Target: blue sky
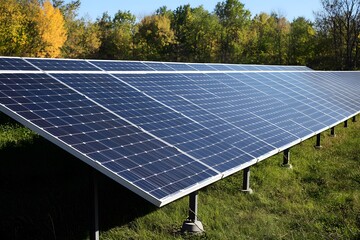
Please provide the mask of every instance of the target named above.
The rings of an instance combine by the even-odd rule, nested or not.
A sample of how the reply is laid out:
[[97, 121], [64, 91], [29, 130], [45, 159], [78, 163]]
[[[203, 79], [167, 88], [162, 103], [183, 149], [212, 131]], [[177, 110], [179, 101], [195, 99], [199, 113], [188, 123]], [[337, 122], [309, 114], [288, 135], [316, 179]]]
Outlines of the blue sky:
[[[165, 5], [172, 10], [176, 9], [179, 5], [189, 4], [193, 7], [203, 5], [208, 10], [212, 12], [216, 4], [221, 0], [201, 0], [199, 1], [191, 0], [127, 0], [82, 0], [81, 2], [80, 17], [87, 15], [93, 20], [100, 16], [107, 11], [112, 16], [119, 10], [130, 10], [133, 14], [139, 18], [153, 13], [158, 8]], [[306, 19], [314, 20], [313, 12], [321, 9], [320, 0], [241, 0], [242, 3], [245, 4], [245, 8], [249, 9], [253, 15], [262, 12], [269, 13], [273, 11], [280, 13], [289, 19], [290, 21], [297, 17], [302, 16], [308, 18]], [[69, 0], [65, 1], [69, 3]]]

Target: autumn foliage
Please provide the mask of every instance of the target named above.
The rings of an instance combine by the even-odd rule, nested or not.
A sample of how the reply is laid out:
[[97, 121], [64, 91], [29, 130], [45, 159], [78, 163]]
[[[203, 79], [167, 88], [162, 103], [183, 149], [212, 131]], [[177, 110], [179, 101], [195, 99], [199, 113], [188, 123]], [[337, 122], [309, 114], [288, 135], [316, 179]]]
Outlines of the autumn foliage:
[[315, 14], [315, 22], [301, 17], [290, 20], [280, 13], [260, 13], [253, 15], [240, 0], [224, 0], [215, 5], [212, 13], [201, 6], [193, 7], [188, 4], [180, 6], [173, 11], [161, 6], [152, 14], [138, 19], [129, 11], [118, 10], [113, 17], [106, 12], [95, 20], [77, 16], [81, 4], [80, 0], [67, 1], [61, 0], [0, 0], [0, 55], [19, 56], [113, 59], [200, 62], [306, 65], [315, 69], [325, 69], [342, 70], [359, 69], [360, 59], [360, 0], [321, 0], [323, 9]]
[[39, 9], [38, 15], [35, 20], [38, 28], [39, 35], [43, 44], [42, 45], [40, 51], [36, 55], [39, 57], [50, 57], [52, 58], [60, 56], [61, 52], [61, 48], [64, 44], [67, 38], [67, 32], [66, 32], [64, 19], [59, 9], [54, 8], [51, 3], [47, 0], [43, 4]]
[[66, 40], [66, 32], [64, 19], [59, 9], [54, 8], [51, 2], [47, 0], [42, 3], [34, 1], [0, 0], [0, 54], [5, 55], [30, 56], [45, 57], [59, 57], [61, 54], [61, 48]]

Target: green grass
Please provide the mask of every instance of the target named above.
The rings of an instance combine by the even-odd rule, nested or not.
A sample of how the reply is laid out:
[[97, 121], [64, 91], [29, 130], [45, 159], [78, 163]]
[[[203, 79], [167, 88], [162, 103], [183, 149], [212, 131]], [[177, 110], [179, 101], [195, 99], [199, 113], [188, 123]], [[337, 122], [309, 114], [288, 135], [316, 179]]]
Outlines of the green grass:
[[[272, 157], [251, 168], [251, 187], [254, 191], [254, 195], [244, 195], [239, 191], [242, 184], [242, 172], [238, 173], [203, 189], [199, 193], [199, 216], [207, 233], [201, 236], [181, 235], [179, 229], [183, 221], [187, 216], [188, 199], [184, 198], [159, 209], [105, 177], [100, 177], [100, 211], [101, 239], [329, 239], [360, 239], [360, 123], [349, 123], [349, 128], [345, 129], [340, 124], [336, 129], [337, 137], [331, 138], [328, 132], [322, 133], [322, 150], [314, 150], [315, 138], [310, 139], [296, 146], [291, 149], [291, 162], [294, 168], [290, 170], [281, 167], [282, 157], [281, 153]], [[88, 168], [81, 162], [25, 128], [18, 125], [7, 119], [1, 119], [0, 124], [0, 236], [6, 236], [2, 239], [86, 239], [88, 222]]]

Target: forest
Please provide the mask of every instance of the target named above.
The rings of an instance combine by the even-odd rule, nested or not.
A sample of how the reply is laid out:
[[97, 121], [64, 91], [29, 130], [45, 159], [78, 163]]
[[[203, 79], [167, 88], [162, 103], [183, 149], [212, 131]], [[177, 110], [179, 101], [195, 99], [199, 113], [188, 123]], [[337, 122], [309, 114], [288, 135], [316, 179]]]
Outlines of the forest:
[[61, 0], [0, 0], [0, 55], [9, 56], [46, 57], [137, 60], [226, 63], [261, 64], [305, 65], [317, 70], [358, 70], [360, 65], [360, 0], [320, 0], [322, 8], [315, 13], [314, 21], [300, 17], [290, 20], [278, 13], [251, 13], [240, 0], [226, 0], [217, 3], [212, 13], [200, 6], [182, 5], [173, 10], [164, 6], [156, 9], [152, 15], [145, 16], [139, 19], [129, 11], [119, 9], [113, 17], [106, 12], [94, 20], [79, 15], [80, 0], [68, 2]]

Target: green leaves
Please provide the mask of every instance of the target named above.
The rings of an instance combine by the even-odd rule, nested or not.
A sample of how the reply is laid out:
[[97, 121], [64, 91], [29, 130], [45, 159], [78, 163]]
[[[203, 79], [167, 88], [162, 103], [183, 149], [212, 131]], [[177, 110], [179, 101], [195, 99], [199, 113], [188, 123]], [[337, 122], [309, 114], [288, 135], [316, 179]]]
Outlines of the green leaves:
[[151, 15], [138, 18], [129, 11], [118, 11], [112, 17], [106, 12], [95, 21], [85, 17], [79, 18], [78, 13], [81, 4], [80, 0], [65, 1], [61, 0], [44, 1], [40, 0], [1, 0], [0, 5], [0, 55], [25, 56], [45, 56], [50, 57], [149, 60], [195, 62], [207, 62], [306, 65], [314, 69], [358, 69], [360, 62], [360, 2], [356, 0], [321, 0], [323, 9], [316, 14], [316, 21], [312, 22], [302, 17], [290, 21], [280, 14], [274, 13], [260, 13], [254, 16], [240, 0], [224, 0], [217, 3], [212, 13], [200, 6], [182, 5], [173, 10], [169, 9], [165, 6], [160, 7]]

